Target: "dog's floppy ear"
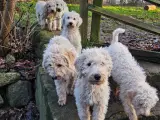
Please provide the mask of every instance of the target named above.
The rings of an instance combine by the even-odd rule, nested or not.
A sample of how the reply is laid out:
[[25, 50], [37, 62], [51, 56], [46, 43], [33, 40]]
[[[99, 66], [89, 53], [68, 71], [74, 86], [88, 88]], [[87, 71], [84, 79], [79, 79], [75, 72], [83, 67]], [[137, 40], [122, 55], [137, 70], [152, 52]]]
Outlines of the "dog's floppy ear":
[[81, 27], [79, 26], [81, 25], [83, 21], [81, 17], [79, 16], [81, 15], [79, 15], [77, 23], [77, 27]]
[[82, 67], [85, 59], [86, 59], [84, 55], [80, 55], [79, 58], [78, 56], [74, 64], [77, 71], [77, 72], [81, 73], [82, 69], [83, 71], [83, 67]]
[[105, 48], [101, 48], [101, 52], [107, 62], [107, 68], [108, 66], [107, 70], [108, 68], [109, 77], [111, 75], [112, 65], [112, 63], [113, 65], [112, 60], [108, 52]]
[[73, 69], [74, 68], [74, 64], [76, 56], [76, 52], [75, 54], [74, 52], [70, 50], [71, 51], [65, 51], [64, 55], [68, 63], [69, 67], [69, 68]]
[[62, 19], [62, 28], [65, 24], [65, 21], [67, 14], [68, 13], [64, 13]]
[[47, 2], [44, 7], [43, 14], [44, 19], [47, 15], [47, 6], [48, 8]]

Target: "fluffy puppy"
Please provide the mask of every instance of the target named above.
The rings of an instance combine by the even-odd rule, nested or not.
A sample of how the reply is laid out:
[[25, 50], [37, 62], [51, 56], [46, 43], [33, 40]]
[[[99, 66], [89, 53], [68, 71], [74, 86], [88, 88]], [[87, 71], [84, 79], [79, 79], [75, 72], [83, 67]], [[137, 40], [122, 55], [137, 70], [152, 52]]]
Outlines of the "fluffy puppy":
[[80, 120], [90, 120], [90, 106], [93, 106], [92, 120], [103, 120], [105, 119], [105, 115], [107, 111], [109, 98], [110, 93], [110, 89], [108, 81], [108, 78], [110, 75], [112, 67], [112, 63], [111, 58], [107, 52], [102, 48], [90, 48], [92, 49], [87, 49], [83, 50], [82, 54], [76, 59], [75, 65], [77, 72], [77, 79], [75, 83], [74, 95], [76, 99], [76, 104], [78, 109], [78, 113]]
[[138, 64], [129, 51], [127, 47], [122, 44], [123, 43], [118, 42], [118, 37], [119, 33], [123, 33], [126, 31], [120, 27], [113, 32], [113, 39], [110, 46], [107, 48], [112, 58], [113, 64], [112, 74], [113, 78], [120, 86], [120, 98], [123, 104], [125, 112], [126, 112], [129, 117], [130, 120], [136, 120], [138, 119], [138, 115], [142, 115], [149, 116], [150, 114], [151, 108], [153, 108], [156, 104], [159, 99], [157, 95], [157, 90], [149, 85], [146, 81], [146, 76], [144, 71]]
[[54, 1], [53, 0], [49, 0], [47, 1], [38, 1], [36, 4], [36, 8], [35, 6], [36, 12], [37, 20], [42, 29], [44, 29], [46, 24], [48, 24], [48, 29], [51, 31], [53, 31], [53, 25], [56, 14], [56, 6]]
[[74, 64], [75, 60], [77, 54], [75, 49], [71, 43], [70, 44], [69, 40], [61, 36], [57, 36], [53, 38], [52, 38], [49, 43], [43, 55], [43, 61], [42, 65], [45, 70], [52, 78], [55, 81], [56, 89], [58, 97], [58, 104], [60, 105], [64, 105], [66, 104], [67, 94], [72, 94], [73, 92], [73, 84], [75, 77], [75, 68]]
[[54, 30], [61, 30], [62, 26], [62, 17], [64, 13], [69, 11], [66, 3], [62, 0], [54, 0], [56, 5], [56, 19], [54, 21]]
[[82, 46], [81, 43], [81, 36], [79, 30], [79, 28], [82, 23], [82, 19], [79, 14], [74, 11], [70, 12], [66, 12], [63, 17], [63, 25], [62, 25], [63, 27], [61, 35], [69, 39], [72, 44], [73, 44], [76, 49], [78, 53], [81, 53]]

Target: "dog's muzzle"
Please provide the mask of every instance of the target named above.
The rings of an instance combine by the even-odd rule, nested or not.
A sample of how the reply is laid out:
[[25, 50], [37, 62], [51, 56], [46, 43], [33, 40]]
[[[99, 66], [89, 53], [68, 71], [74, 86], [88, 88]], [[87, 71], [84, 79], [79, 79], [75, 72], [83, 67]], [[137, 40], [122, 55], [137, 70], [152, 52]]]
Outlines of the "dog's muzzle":
[[105, 81], [101, 80], [101, 75], [99, 74], [95, 74], [92, 79], [94, 80], [90, 80], [90, 83], [94, 85], [99, 85], [103, 83]]
[[73, 27], [73, 23], [71, 22], [69, 22], [67, 26], [69, 27]]
[[51, 13], [54, 13], [56, 11], [52, 10], [51, 9]]
[[56, 10], [57, 12], [61, 12], [61, 9], [57, 8]]

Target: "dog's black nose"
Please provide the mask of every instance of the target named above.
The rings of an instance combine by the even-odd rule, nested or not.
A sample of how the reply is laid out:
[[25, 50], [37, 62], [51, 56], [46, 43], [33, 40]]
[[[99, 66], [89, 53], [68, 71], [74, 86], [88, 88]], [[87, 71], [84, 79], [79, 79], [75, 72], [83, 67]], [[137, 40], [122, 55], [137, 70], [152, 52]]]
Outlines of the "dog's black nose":
[[52, 13], [54, 13], [54, 10], [51, 10]]
[[69, 22], [69, 25], [73, 25], [73, 23], [71, 22]]
[[61, 9], [57, 8], [57, 11], [60, 12], [61, 12]]
[[99, 74], [95, 74], [94, 77], [96, 81], [97, 79], [97, 81], [101, 79], [101, 76]]

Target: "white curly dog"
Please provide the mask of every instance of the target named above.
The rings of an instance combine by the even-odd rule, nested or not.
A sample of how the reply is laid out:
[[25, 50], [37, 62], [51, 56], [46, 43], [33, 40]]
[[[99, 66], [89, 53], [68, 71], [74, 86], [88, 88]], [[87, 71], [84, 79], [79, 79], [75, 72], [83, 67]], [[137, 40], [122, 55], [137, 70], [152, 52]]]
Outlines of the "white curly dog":
[[36, 4], [36, 8], [35, 6], [36, 11], [36, 15], [38, 23], [41, 27], [43, 29], [44, 29], [46, 24], [48, 24], [48, 29], [51, 31], [53, 31], [54, 27], [54, 20], [56, 16], [56, 4], [53, 0], [49, 0], [47, 1], [38, 1]]
[[65, 2], [62, 0], [54, 0], [56, 5], [56, 16], [54, 20], [54, 30], [61, 30], [62, 26], [62, 18], [64, 14], [64, 13], [69, 11], [67, 6], [66, 2]]
[[65, 105], [66, 103], [67, 98], [67, 94], [72, 94], [73, 92], [73, 85], [75, 78], [75, 68], [74, 64], [77, 54], [77, 53], [74, 47], [69, 41], [69, 40], [64, 37], [60, 36], [55, 36], [57, 37], [52, 38], [49, 43], [43, 55], [43, 60], [42, 65], [43, 67], [50, 76], [54, 79], [56, 87], [56, 89], [58, 97], [58, 101], [59, 105]]
[[64, 15], [62, 21], [63, 19], [63, 25], [62, 25], [63, 27], [61, 35], [69, 39], [72, 44], [73, 44], [76, 49], [78, 53], [81, 53], [82, 46], [81, 43], [81, 36], [79, 30], [79, 28], [82, 23], [82, 19], [79, 14], [74, 11], [70, 11], [72, 12], [66, 12]]
[[113, 63], [112, 76], [115, 81], [120, 85], [120, 98], [124, 107], [125, 112], [126, 112], [129, 117], [130, 120], [136, 120], [138, 119], [138, 115], [142, 115], [149, 116], [150, 114], [151, 108], [153, 108], [156, 104], [159, 99], [157, 95], [157, 90], [149, 85], [146, 81], [146, 76], [144, 71], [138, 64], [129, 51], [127, 47], [122, 44], [123, 43], [118, 42], [118, 37], [119, 33], [123, 33], [126, 31], [120, 27], [113, 32], [113, 39], [110, 46], [107, 49], [111, 56]]
[[111, 58], [104, 48], [92, 48], [90, 49], [86, 49], [82, 51], [82, 52], [76, 60], [75, 65], [77, 72], [77, 78], [75, 82], [74, 97], [75, 95], [76, 100], [76, 104], [78, 109], [78, 113], [80, 120], [90, 120], [91, 113], [89, 112], [91, 106], [93, 106], [92, 120], [103, 120], [105, 119], [105, 115], [107, 111], [109, 98], [110, 93], [110, 89], [108, 81], [108, 78], [110, 75], [112, 67], [112, 63]]

